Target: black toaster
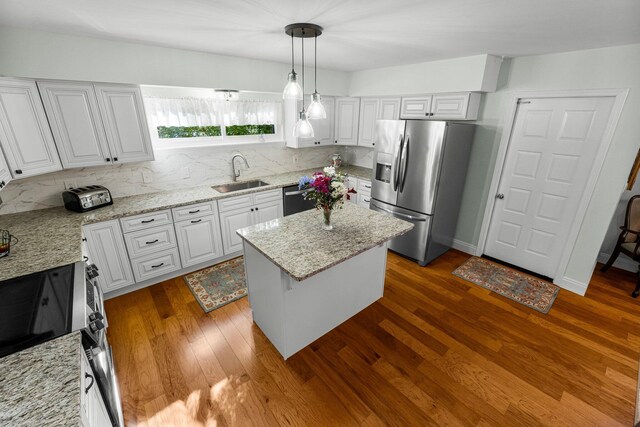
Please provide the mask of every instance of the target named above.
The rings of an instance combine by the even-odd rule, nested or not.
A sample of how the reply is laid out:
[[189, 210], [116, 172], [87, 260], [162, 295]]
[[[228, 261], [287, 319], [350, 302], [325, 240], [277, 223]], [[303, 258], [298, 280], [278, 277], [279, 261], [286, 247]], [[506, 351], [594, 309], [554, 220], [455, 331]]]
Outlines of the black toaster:
[[81, 187], [66, 190], [62, 193], [65, 208], [72, 211], [79, 212], [85, 212], [105, 206], [114, 204], [109, 190], [103, 186], [97, 185], [89, 185]]

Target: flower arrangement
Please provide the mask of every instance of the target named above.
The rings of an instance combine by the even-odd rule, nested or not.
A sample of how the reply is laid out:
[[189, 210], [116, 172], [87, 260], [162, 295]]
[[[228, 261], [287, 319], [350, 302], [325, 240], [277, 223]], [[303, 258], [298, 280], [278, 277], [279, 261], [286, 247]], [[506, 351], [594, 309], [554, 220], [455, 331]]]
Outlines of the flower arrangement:
[[342, 208], [345, 199], [350, 200], [351, 195], [357, 192], [352, 188], [347, 188], [345, 184], [346, 175], [336, 171], [333, 166], [323, 168], [323, 172], [314, 173], [311, 177], [303, 176], [299, 181], [298, 186], [300, 190], [309, 190], [305, 195], [305, 199], [310, 200], [314, 200], [317, 209], [322, 209], [324, 214], [324, 221], [325, 229], [331, 230], [330, 216], [333, 209]]

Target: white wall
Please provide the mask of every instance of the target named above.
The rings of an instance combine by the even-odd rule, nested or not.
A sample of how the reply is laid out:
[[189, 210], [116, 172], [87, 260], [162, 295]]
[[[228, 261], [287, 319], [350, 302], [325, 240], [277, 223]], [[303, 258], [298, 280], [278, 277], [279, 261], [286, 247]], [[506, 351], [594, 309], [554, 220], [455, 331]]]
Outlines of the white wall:
[[594, 266], [613, 215], [618, 206], [627, 177], [640, 142], [640, 44], [626, 46], [517, 58], [503, 64], [498, 92], [484, 94], [469, 169], [456, 238], [473, 245], [477, 244], [482, 219], [478, 213], [484, 211], [498, 147], [504, 127], [510, 95], [516, 91], [630, 88], [630, 92], [600, 175], [564, 276], [578, 283], [587, 284], [591, 277]]
[[[236, 89], [271, 92], [280, 92], [284, 87], [291, 66], [287, 64], [160, 47], [148, 45], [35, 31], [10, 27], [0, 26], [0, 76], [62, 79], [157, 85]], [[345, 95], [348, 89], [349, 75], [345, 72], [319, 69], [317, 76], [325, 95]], [[312, 76], [312, 69], [307, 68], [307, 76]]]
[[375, 69], [353, 72], [350, 77], [349, 95], [353, 96], [382, 95], [401, 95], [427, 93], [478, 91], [484, 92], [496, 90], [496, 81], [500, 67], [501, 58], [490, 55], [477, 55], [468, 57]]

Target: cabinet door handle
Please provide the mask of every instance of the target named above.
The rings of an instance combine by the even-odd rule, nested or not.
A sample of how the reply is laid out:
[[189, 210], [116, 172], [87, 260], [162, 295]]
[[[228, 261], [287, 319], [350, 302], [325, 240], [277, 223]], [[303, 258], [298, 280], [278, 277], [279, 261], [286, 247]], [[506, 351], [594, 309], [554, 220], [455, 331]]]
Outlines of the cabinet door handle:
[[372, 185], [364, 185], [365, 188], [369, 188], [370, 190], [371, 186]]
[[159, 239], [155, 239], [155, 240], [147, 242], [144, 243], [148, 245], [156, 243], [160, 240]]
[[14, 171], [16, 172], [14, 173], [18, 174], [22, 174], [24, 172], [20, 169], [18, 169]]
[[155, 219], [151, 218], [153, 219], [147, 220], [142, 220], [141, 223], [144, 224], [150, 223], [155, 221]]
[[83, 256], [83, 259], [85, 262], [89, 260], [90, 259], [86, 256]]
[[192, 220], [191, 223], [193, 224], [198, 223], [202, 221], [202, 219], [197, 219], [199, 220]]
[[110, 162], [112, 160], [109, 158], [105, 158], [106, 163], [107, 162]]
[[256, 207], [255, 210], [258, 211], [259, 209], [260, 208]]
[[198, 209], [196, 210], [187, 212], [190, 214], [194, 214], [200, 212], [200, 209]]
[[85, 373], [85, 379], [90, 378], [91, 380], [90, 384], [85, 388], [85, 393], [86, 395], [94, 384], [95, 380], [93, 376], [87, 373]]
[[157, 265], [152, 265], [151, 268], [158, 268], [164, 265], [164, 262], [161, 263]]
[[254, 210], [254, 208], [251, 208], [251, 212], [255, 211]]
[[116, 162], [118, 161], [118, 158], [117, 157], [113, 157], [113, 161]]

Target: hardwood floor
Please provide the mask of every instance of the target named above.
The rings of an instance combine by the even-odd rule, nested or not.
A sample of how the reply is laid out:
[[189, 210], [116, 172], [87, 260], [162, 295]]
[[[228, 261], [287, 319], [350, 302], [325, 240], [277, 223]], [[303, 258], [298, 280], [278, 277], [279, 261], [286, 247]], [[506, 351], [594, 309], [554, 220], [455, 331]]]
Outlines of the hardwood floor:
[[305, 426], [446, 425], [501, 426], [528, 425], [611, 426], [632, 424], [640, 347], [640, 302], [629, 297], [636, 281], [633, 274], [613, 269], [606, 274], [596, 273], [585, 298], [562, 290], [549, 314], [541, 314], [454, 276], [451, 272], [469, 256], [453, 249], [425, 268], [390, 253], [383, 298], [285, 362], [253, 322], [246, 297], [205, 315], [180, 277], [106, 302], [109, 330], [127, 425], [262, 425]]

